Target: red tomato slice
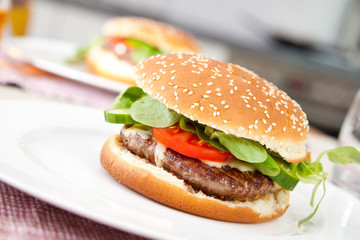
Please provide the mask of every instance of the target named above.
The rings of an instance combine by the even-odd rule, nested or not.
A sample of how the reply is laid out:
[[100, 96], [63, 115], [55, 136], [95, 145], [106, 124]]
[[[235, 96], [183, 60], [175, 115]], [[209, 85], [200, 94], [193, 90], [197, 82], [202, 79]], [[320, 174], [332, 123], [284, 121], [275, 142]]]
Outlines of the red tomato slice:
[[226, 152], [221, 150], [214, 147], [208, 143], [203, 141], [195, 134], [186, 131], [181, 129], [178, 125], [176, 125], [166, 128], [152, 128], [152, 132], [155, 139], [162, 144], [171, 149], [184, 155], [194, 158], [211, 161], [218, 162], [224, 162], [234, 157], [230, 152]]
[[113, 48], [117, 45], [117, 44], [122, 43], [126, 45], [126, 39], [121, 37], [108, 36], [106, 39], [106, 41], [108, 45], [109, 46]]

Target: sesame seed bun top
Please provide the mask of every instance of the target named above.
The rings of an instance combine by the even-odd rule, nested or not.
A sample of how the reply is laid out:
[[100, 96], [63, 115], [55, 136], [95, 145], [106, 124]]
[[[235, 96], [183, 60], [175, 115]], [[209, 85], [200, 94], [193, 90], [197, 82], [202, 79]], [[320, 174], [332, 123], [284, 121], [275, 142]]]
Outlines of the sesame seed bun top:
[[305, 160], [307, 156], [305, 145], [308, 135], [308, 122], [305, 114], [299, 105], [284, 92], [271, 83], [265, 80], [254, 73], [240, 66], [215, 60], [199, 54], [182, 53], [173, 53], [157, 55], [143, 60], [136, 66], [136, 83], [148, 94], [165, 104], [169, 108], [189, 118], [227, 133], [257, 141], [264, 145], [271, 150], [277, 152], [289, 162], [297, 162]]
[[167, 24], [149, 19], [144, 18], [130, 17], [117, 17], [109, 20], [105, 23], [102, 30], [105, 36], [115, 36], [127, 38], [131, 38], [139, 40], [147, 43], [161, 50], [169, 52], [173, 51], [178, 52], [200, 52], [198, 42], [189, 34], [179, 29]]

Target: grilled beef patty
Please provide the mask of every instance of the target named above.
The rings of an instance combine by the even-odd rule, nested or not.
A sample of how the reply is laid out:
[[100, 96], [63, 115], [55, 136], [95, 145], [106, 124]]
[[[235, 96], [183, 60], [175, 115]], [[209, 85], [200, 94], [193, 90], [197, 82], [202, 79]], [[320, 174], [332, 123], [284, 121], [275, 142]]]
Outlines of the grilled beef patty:
[[[168, 148], [165, 153], [165, 157], [162, 161], [162, 167], [166, 170], [175, 174], [178, 178], [182, 179], [196, 190], [200, 190], [208, 195], [225, 200], [237, 200], [242, 201], [255, 200], [265, 196], [273, 185], [273, 180], [257, 171], [254, 172], [248, 171], [243, 172], [235, 168], [231, 168], [227, 166], [220, 168], [210, 166], [197, 159], [185, 156]], [[120, 142], [131, 152], [145, 159], [152, 164], [156, 165], [155, 160], [155, 148], [158, 143], [152, 138], [146, 138], [138, 134], [131, 134], [127, 137], [121, 130], [120, 137]]]

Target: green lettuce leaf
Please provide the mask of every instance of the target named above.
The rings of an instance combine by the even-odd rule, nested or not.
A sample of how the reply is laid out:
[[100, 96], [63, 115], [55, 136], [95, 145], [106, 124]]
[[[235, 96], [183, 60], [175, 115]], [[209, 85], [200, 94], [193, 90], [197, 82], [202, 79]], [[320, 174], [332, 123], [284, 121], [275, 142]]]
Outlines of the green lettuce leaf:
[[329, 160], [335, 163], [344, 165], [345, 164], [355, 163], [360, 164], [360, 153], [356, 148], [349, 146], [344, 146], [331, 150], [327, 151], [327, 153]]
[[168, 109], [165, 104], [162, 103], [148, 95], [147, 95], [137, 100], [131, 105], [130, 110], [130, 114], [133, 119], [138, 122], [148, 126], [162, 128], [168, 127], [173, 125], [179, 121], [181, 117], [181, 115], [172, 110]]
[[255, 141], [235, 136], [231, 134], [226, 134], [223, 132], [216, 130], [211, 133], [210, 139], [218, 139], [221, 144], [233, 154], [236, 158], [246, 162], [253, 163], [261, 163], [266, 161], [268, 155], [266, 149], [262, 145]]
[[131, 57], [133, 61], [133, 62], [137, 63], [141, 60], [148, 57], [159, 54], [164, 53], [164, 52], [156, 48], [149, 44], [139, 40], [130, 38], [126, 40], [128, 46], [132, 47], [133, 51], [131, 53]]
[[200, 139], [221, 150], [224, 151], [229, 151], [217, 140], [219, 139], [211, 139], [211, 135], [207, 135], [205, 129], [208, 127], [193, 121], [185, 117], [182, 117], [179, 122], [179, 126], [184, 130], [192, 133], [197, 134]]
[[66, 59], [66, 63], [71, 64], [73, 64], [84, 60], [86, 55], [92, 47], [96, 46], [97, 45], [102, 45], [105, 41], [105, 37], [103, 36], [98, 36], [93, 39], [87, 44], [78, 48], [74, 54], [74, 55]]
[[261, 163], [253, 163], [256, 169], [263, 174], [269, 176], [273, 177], [278, 176], [280, 172], [280, 168], [273, 158], [272, 158], [270, 154], [267, 154], [267, 157], [265, 161]]
[[113, 109], [126, 108], [130, 108], [135, 101], [146, 95], [147, 95], [141, 88], [137, 87], [129, 87], [121, 94], [117, 96], [113, 102], [113, 106], [112, 107]]

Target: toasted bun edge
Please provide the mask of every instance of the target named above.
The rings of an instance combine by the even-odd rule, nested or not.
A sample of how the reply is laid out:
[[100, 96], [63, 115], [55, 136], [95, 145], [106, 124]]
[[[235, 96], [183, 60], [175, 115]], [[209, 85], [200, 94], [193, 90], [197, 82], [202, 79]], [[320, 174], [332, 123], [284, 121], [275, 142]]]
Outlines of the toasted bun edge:
[[87, 67], [90, 71], [96, 75], [113, 80], [125, 83], [132, 85], [136, 85], [134, 78], [134, 68], [135, 66], [128, 62], [124, 60], [119, 59], [115, 54], [108, 50], [107, 50], [100, 46], [98, 46], [91, 49], [85, 58], [85, 63]]

